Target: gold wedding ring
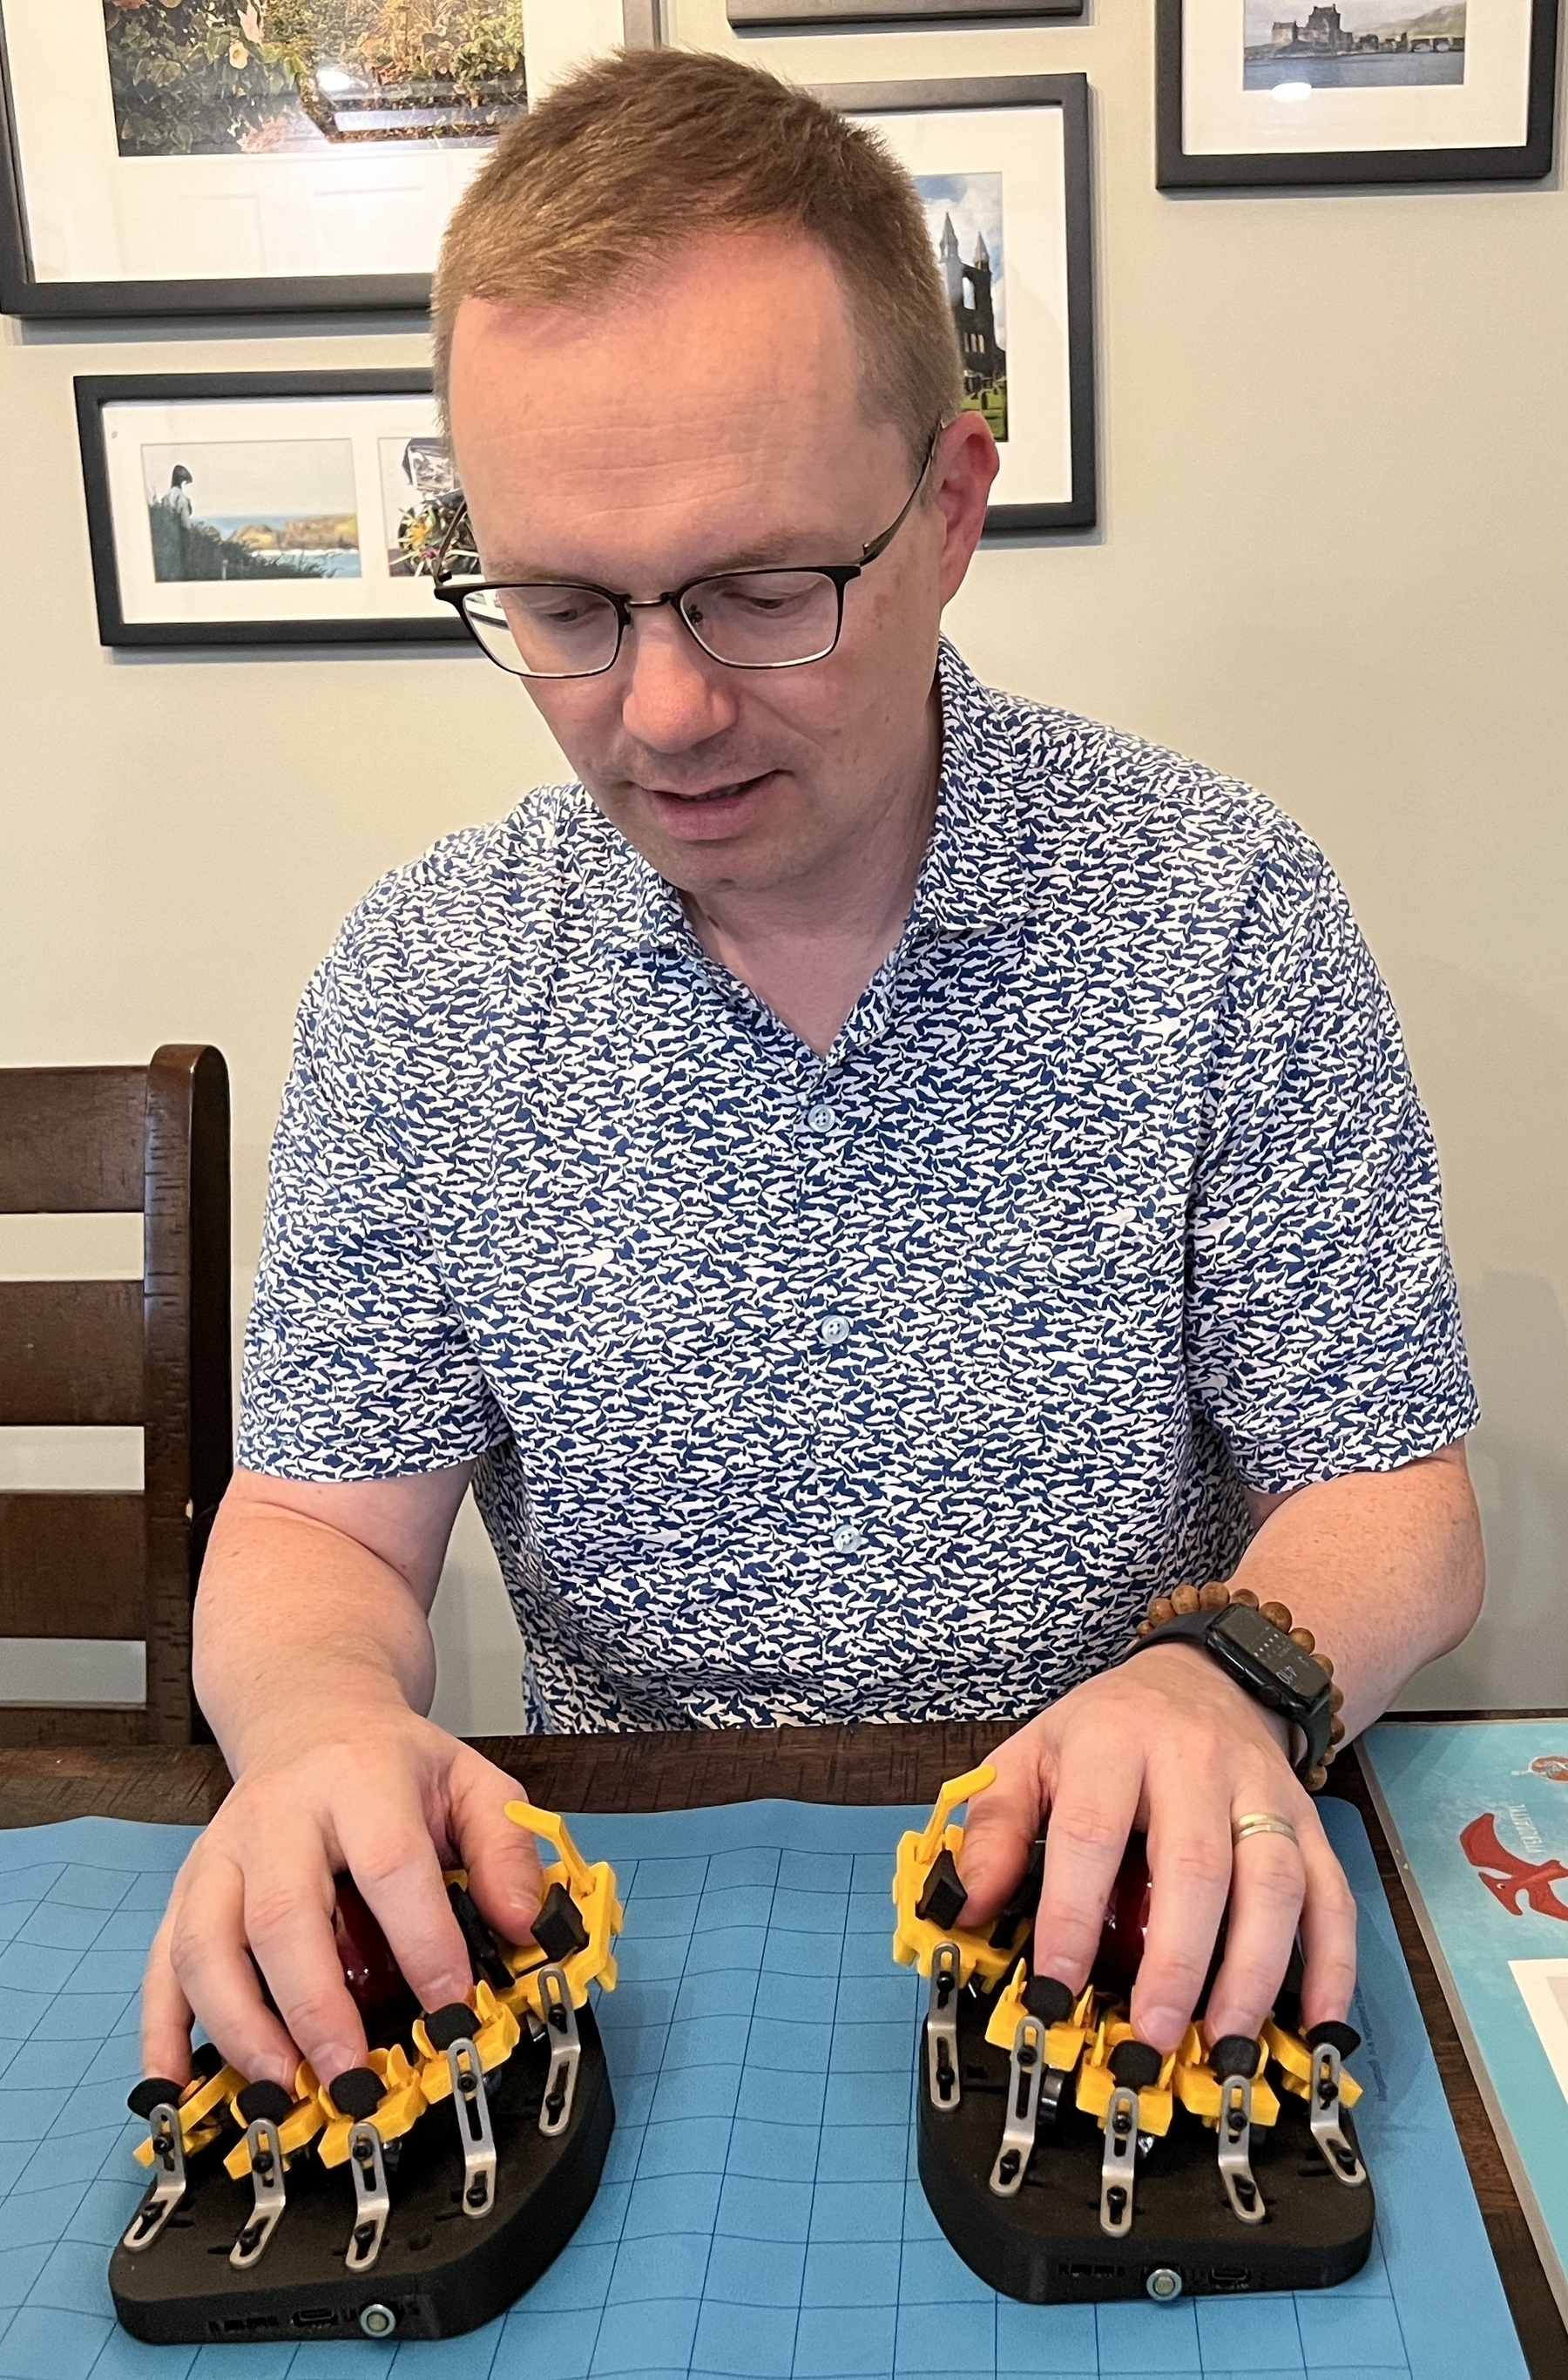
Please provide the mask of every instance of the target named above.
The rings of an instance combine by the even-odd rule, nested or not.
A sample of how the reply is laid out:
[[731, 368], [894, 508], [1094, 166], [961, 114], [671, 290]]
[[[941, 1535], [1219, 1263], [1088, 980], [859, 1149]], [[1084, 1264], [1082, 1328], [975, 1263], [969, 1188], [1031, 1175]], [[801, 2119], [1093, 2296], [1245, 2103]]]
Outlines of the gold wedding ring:
[[1297, 1845], [1298, 1838], [1295, 1828], [1289, 1822], [1274, 1815], [1255, 1813], [1233, 1819], [1231, 1829], [1234, 1846], [1253, 1835], [1279, 1834]]

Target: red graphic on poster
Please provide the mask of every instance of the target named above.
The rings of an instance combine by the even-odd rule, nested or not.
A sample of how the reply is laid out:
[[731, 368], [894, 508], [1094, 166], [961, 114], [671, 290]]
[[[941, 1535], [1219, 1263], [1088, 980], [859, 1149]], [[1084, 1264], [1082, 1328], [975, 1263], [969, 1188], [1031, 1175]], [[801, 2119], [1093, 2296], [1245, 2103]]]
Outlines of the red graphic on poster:
[[1531, 1773], [1540, 1775], [1553, 1781], [1568, 1783], [1568, 1755], [1539, 1755], [1530, 1761], [1529, 1767]]
[[1467, 1860], [1480, 1872], [1482, 1882], [1510, 1914], [1522, 1914], [1521, 1895], [1536, 1913], [1568, 1921], [1568, 1907], [1551, 1889], [1556, 1883], [1568, 1882], [1568, 1866], [1556, 1860], [1530, 1864], [1504, 1847], [1499, 1840], [1495, 1815], [1489, 1812], [1469, 1822], [1457, 1838]]

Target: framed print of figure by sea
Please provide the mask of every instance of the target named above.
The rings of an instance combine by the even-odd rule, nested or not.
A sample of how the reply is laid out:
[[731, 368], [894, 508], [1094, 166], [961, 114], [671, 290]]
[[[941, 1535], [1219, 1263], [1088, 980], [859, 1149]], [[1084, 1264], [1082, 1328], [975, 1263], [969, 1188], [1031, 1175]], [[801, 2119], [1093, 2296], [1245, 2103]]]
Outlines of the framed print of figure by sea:
[[461, 504], [425, 371], [362, 371], [77, 378], [75, 386], [101, 641], [109, 646], [466, 642], [463, 624], [430, 592], [433, 562]]
[[852, 25], [989, 22], [1017, 25], [1035, 20], [1082, 19], [1087, 0], [1017, 0], [1010, 6], [1007, 0], [726, 0], [728, 21], [736, 31], [778, 31]]
[[0, 310], [32, 316], [175, 315], [424, 307], [440, 233], [456, 200], [504, 125], [527, 105], [521, 0], [0, 0]]
[[945, 283], [965, 367], [966, 405], [986, 414], [1003, 457], [986, 533], [1087, 529], [1096, 519], [1096, 417], [1090, 200], [1088, 86], [1082, 75], [816, 86], [819, 97], [877, 129], [917, 180]]
[[1552, 164], [1560, 0], [1158, 0], [1158, 185], [1164, 189], [1528, 180], [1545, 177]]

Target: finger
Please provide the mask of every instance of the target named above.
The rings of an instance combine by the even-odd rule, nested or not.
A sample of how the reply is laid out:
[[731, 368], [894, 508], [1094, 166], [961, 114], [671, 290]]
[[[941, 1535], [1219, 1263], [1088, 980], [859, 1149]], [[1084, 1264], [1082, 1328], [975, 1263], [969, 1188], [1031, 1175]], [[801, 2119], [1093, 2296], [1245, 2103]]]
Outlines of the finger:
[[1141, 1785], [1141, 1761], [1131, 1761], [1087, 1774], [1083, 1763], [1068, 1755], [1053, 1799], [1045, 1838], [1044, 1873], [1035, 1933], [1034, 1970], [1061, 1979], [1077, 1992], [1087, 1981], [1100, 1937], [1107, 1904], [1136, 1813]]
[[[346, 1981], [332, 1923], [334, 1888], [323, 1844], [315, 1826], [275, 1836], [247, 1870], [244, 1884], [244, 1921], [247, 1938], [288, 2034], [319, 2078], [328, 2082], [350, 2068], [364, 2065], [367, 2050], [364, 2030]], [[276, 2078], [292, 2086], [293, 2070]]]
[[1229, 1920], [1224, 1955], [1205, 2010], [1204, 2032], [1210, 2044], [1227, 2035], [1257, 2035], [1271, 2010], [1287, 1968], [1301, 1913], [1305, 1886], [1304, 1856], [1298, 1845], [1278, 1833], [1249, 1834], [1234, 1850]]
[[1158, 1801], [1151, 1811], [1148, 1848], [1151, 1884], [1150, 1911], [1143, 1955], [1132, 1994], [1130, 2017], [1138, 2036], [1165, 2054], [1178, 2046], [1202, 1993], [1231, 1885], [1232, 1863], [1228, 1811], [1222, 1805], [1184, 1806], [1179, 1817], [1163, 1814]]
[[140, 2018], [140, 2056], [142, 2075], [165, 2077], [185, 2083], [190, 2075], [190, 2034], [194, 2012], [173, 1968], [168, 1949], [172, 1909], [161, 1923], [151, 1948], [142, 1985]]
[[519, 1798], [517, 1782], [466, 1745], [459, 1746], [449, 1771], [449, 1818], [454, 1852], [468, 1872], [469, 1890], [486, 1921], [508, 1942], [526, 1941], [543, 1896], [541, 1866], [534, 1837], [505, 1815], [505, 1804]]
[[1017, 1886], [1028, 1864], [1039, 1829], [1044, 1793], [1038, 1766], [1015, 1737], [999, 1748], [992, 1756], [997, 1780], [969, 1803], [958, 1871], [969, 1895], [959, 1923], [980, 1925], [995, 1915]]
[[1306, 1872], [1306, 1890], [1301, 1920], [1304, 1968], [1301, 2022], [1306, 2029], [1325, 2022], [1343, 2022], [1350, 2010], [1356, 1973], [1356, 1907], [1351, 1888], [1315, 1815], [1309, 1830], [1302, 1830], [1302, 1849]]
[[238, 1868], [228, 1859], [211, 1854], [183, 1889], [168, 1921], [167, 1951], [176, 1987], [225, 2058], [249, 2080], [272, 2080], [292, 2088], [300, 2053], [274, 2012], [268, 2009], [249, 1951], [244, 1910], [244, 1882]]
[[359, 1808], [351, 1819], [340, 1819], [339, 1835], [344, 1860], [385, 1935], [397, 1965], [423, 2010], [434, 2010], [468, 1998], [474, 1978], [468, 1952], [450, 1903], [438, 1853], [423, 1810], [412, 1796], [405, 1803], [383, 1799], [371, 1809]]

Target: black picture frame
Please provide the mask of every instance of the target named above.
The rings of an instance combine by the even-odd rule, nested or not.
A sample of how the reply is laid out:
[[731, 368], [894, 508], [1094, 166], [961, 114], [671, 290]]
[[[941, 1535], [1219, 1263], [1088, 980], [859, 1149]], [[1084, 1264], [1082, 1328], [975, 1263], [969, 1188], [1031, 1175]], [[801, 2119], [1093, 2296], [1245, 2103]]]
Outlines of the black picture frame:
[[1090, 92], [1087, 75], [1066, 74], [815, 85], [815, 95], [848, 115], [935, 113], [943, 110], [1058, 108], [1062, 113], [1064, 174], [1071, 494], [1062, 501], [991, 505], [984, 538], [1082, 531], [1096, 528], [1098, 517], [1098, 414], [1093, 247]]
[[34, 270], [17, 126], [18, 119], [5, 18], [5, 0], [0, 0], [0, 313], [38, 320], [110, 320], [293, 314], [429, 311], [432, 275], [423, 273], [370, 273], [106, 281], [40, 280]]
[[466, 646], [480, 657], [462, 622], [447, 608], [432, 601], [432, 618], [265, 619], [163, 621], [127, 619], [109, 480], [103, 418], [106, 407], [116, 403], [250, 401], [275, 397], [324, 399], [431, 395], [433, 382], [428, 369], [182, 373], [78, 376], [74, 387], [99, 635], [104, 647], [128, 649], [330, 645]]
[[1083, 20], [1088, 0], [726, 0], [728, 20], [733, 30], [744, 34], [830, 30], [847, 26], [868, 28], [963, 26], [984, 22], [1002, 25]]
[[1184, 144], [1185, 0], [1156, 0], [1157, 187], [1165, 191], [1252, 188], [1388, 187], [1540, 180], [1551, 172], [1554, 155], [1561, 0], [1527, 0], [1531, 14], [1526, 137], [1523, 145], [1295, 153], [1188, 154]]

